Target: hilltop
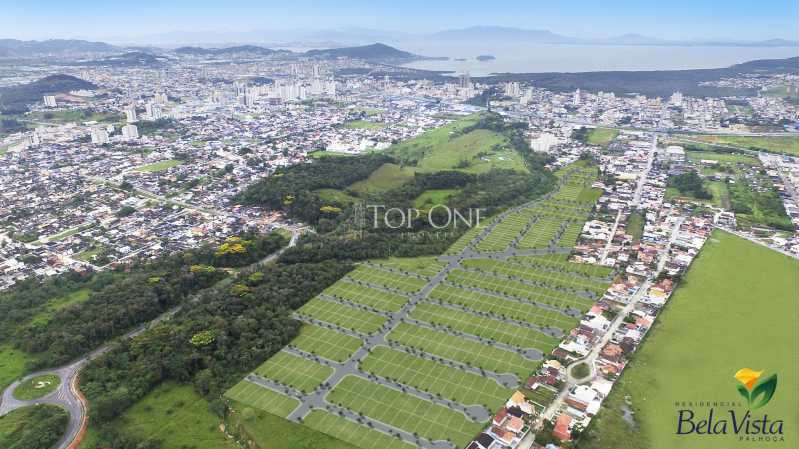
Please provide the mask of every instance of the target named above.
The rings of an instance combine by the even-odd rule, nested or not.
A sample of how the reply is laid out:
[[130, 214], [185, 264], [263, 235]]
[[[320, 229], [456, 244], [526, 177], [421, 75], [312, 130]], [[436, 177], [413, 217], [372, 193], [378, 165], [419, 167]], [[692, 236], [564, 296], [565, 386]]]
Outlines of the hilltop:
[[0, 110], [7, 113], [25, 112], [29, 104], [40, 101], [44, 95], [52, 95], [60, 93], [64, 93], [75, 90], [95, 90], [98, 86], [92, 83], [70, 75], [62, 74], [57, 75], [52, 75], [30, 83], [8, 87], [0, 89]]

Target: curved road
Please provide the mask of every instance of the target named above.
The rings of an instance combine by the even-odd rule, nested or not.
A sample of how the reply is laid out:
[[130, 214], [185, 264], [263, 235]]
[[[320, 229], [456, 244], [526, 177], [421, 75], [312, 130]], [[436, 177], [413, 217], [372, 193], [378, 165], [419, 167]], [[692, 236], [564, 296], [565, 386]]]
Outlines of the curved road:
[[[172, 317], [181, 310], [182, 306], [177, 306], [149, 322], [144, 324], [77, 360], [68, 365], [53, 369], [41, 371], [27, 375], [13, 383], [3, 391], [0, 401], [0, 418], [13, 411], [29, 406], [41, 404], [47, 404], [60, 406], [68, 412], [70, 417], [66, 431], [54, 449], [71, 449], [75, 441], [85, 424], [87, 417], [86, 413], [87, 405], [78, 387], [78, 379], [80, 371], [89, 361], [108, 352], [118, 341], [133, 338], [153, 326]], [[15, 388], [28, 379], [45, 374], [57, 375], [61, 379], [61, 383], [55, 391], [39, 399], [27, 401], [21, 401], [14, 398], [13, 393]], [[299, 234], [299, 230], [291, 229], [292, 236], [288, 245], [275, 253], [243, 269], [251, 268], [268, 263], [274, 260], [288, 248], [296, 245]], [[225, 277], [218, 284], [231, 281], [231, 277]], [[187, 303], [196, 302], [198, 296], [197, 295]]]

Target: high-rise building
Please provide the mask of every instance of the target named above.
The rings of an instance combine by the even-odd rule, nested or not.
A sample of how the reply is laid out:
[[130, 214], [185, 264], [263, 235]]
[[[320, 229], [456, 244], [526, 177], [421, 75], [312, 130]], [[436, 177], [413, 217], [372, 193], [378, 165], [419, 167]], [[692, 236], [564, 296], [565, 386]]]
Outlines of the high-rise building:
[[469, 72], [465, 72], [465, 73], [460, 75], [459, 78], [459, 87], [463, 89], [468, 89], [472, 87]]
[[122, 134], [123, 138], [131, 140], [134, 139], [138, 139], [139, 135], [138, 133], [138, 129], [136, 125], [129, 124], [122, 127]]
[[318, 64], [314, 64], [313, 67], [313, 77], [314, 79], [318, 79], [320, 76], [320, 68]]
[[168, 102], [168, 96], [164, 93], [156, 93], [154, 96], [154, 102], [161, 105], [166, 105]]
[[162, 118], [163, 114], [160, 105], [151, 102], [146, 104], [146, 113], [150, 120], [158, 120]]
[[520, 96], [521, 92], [520, 85], [518, 82], [510, 82], [505, 85], [505, 95], [509, 97], [516, 97]]
[[581, 90], [579, 88], [574, 92], [573, 97], [573, 105], [578, 107], [581, 103], [582, 98], [581, 94]]
[[125, 108], [126, 119], [127, 123], [134, 123], [138, 120], [135, 105], [132, 105], [132, 104]]
[[47, 95], [43, 97], [44, 106], [47, 107], [56, 107], [57, 105], [56, 101], [55, 96], [49, 95]]
[[109, 137], [106, 129], [100, 126], [93, 126], [91, 129], [91, 140], [93, 144], [101, 145], [109, 142]]

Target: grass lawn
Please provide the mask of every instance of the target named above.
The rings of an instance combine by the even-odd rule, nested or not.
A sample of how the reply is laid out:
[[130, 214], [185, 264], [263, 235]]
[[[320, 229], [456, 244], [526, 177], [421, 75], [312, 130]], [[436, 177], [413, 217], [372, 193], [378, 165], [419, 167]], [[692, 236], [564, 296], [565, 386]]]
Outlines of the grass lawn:
[[179, 160], [171, 159], [141, 166], [136, 168], [135, 171], [142, 172], [158, 172], [166, 170], [183, 164], [184, 162]]
[[363, 120], [356, 120], [352, 121], [344, 122], [344, 128], [353, 129], [381, 129], [385, 127], [385, 123], [379, 123]]
[[322, 327], [308, 324], [306, 324], [301, 327], [300, 334], [289, 344], [294, 348], [338, 362], [342, 362], [348, 359], [362, 344], [360, 339]]
[[585, 362], [581, 362], [574, 366], [571, 370], [571, 374], [577, 379], [582, 379], [588, 376], [591, 372], [589, 366]]
[[329, 412], [322, 410], [314, 410], [303, 421], [305, 425], [343, 440], [356, 445], [361, 448], [366, 449], [414, 449], [418, 447], [408, 443], [389, 435], [373, 429], [364, 426]]
[[225, 393], [224, 397], [236, 401], [241, 405], [238, 410], [243, 411], [245, 407], [250, 407], [284, 417], [288, 416], [299, 404], [299, 400], [260, 386], [246, 380], [242, 380], [237, 384]]
[[23, 376], [27, 371], [28, 364], [33, 362], [34, 358], [28, 354], [12, 347], [10, 344], [0, 344], [0, 390], [4, 389], [15, 380]]
[[160, 440], [162, 449], [181, 449], [185, 448], [202, 449], [238, 449], [237, 445], [226, 438], [219, 428], [221, 420], [210, 411], [208, 402], [194, 391], [192, 386], [167, 382], [160, 385], [123, 413], [112, 425], [124, 433], [144, 440]]
[[260, 410], [244, 411], [248, 406], [237, 402], [231, 403], [235, 411], [228, 417], [228, 425], [233, 432], [237, 432], [256, 443], [259, 447], [267, 449], [356, 449], [357, 447], [305, 425], [294, 423], [273, 414]]
[[333, 369], [329, 367], [301, 357], [285, 352], [279, 352], [255, 370], [256, 373], [266, 378], [274, 380], [284, 385], [287, 385], [305, 393], [309, 393], [324, 382], [332, 373]]
[[717, 135], [694, 135], [689, 138], [707, 143], [731, 146], [745, 148], [749, 149], [754, 148], [772, 152], [784, 153], [799, 156], [799, 136], [739, 136]]
[[639, 242], [642, 236], [644, 228], [645, 222], [645, 217], [642, 213], [635, 211], [630, 214], [628, 220], [626, 230], [627, 233], [633, 236], [633, 242], [635, 243]]
[[391, 163], [385, 163], [373, 172], [370, 175], [366, 180], [359, 181], [351, 185], [348, 189], [356, 193], [361, 194], [384, 191], [397, 187], [412, 179], [415, 171], [409, 167], [400, 167], [399, 165]]
[[423, 192], [423, 193], [413, 200], [413, 207], [418, 208], [422, 208], [429, 207], [441, 204], [446, 204], [449, 198], [457, 194], [461, 190], [457, 189], [431, 189]]
[[31, 319], [30, 324], [45, 324], [52, 318], [57, 311], [70, 306], [87, 300], [91, 294], [91, 290], [87, 288], [81, 288], [67, 295], [48, 301], [47, 308], [38, 313]]
[[60, 384], [61, 380], [59, 376], [55, 375], [40, 375], [27, 380], [16, 387], [12, 394], [17, 400], [32, 400], [41, 398], [56, 390]]
[[742, 154], [736, 154], [715, 152], [695, 151], [686, 151], [686, 155], [689, 160], [697, 161], [704, 160], [711, 160], [718, 161], [722, 163], [739, 163], [749, 165], [761, 165], [760, 161], [755, 157]]
[[313, 158], [336, 157], [350, 157], [355, 154], [349, 153], [341, 152], [325, 150], [317, 150], [308, 154]]
[[[743, 407], [733, 407], [740, 415], [746, 412], [746, 404], [736, 390], [738, 382], [733, 376], [739, 369], [747, 367], [764, 373], [764, 377], [776, 373], [779, 377], [776, 393], [768, 405], [752, 412], [754, 419], [768, 413], [770, 419], [784, 419], [785, 442], [795, 441], [799, 434], [795, 392], [799, 391], [799, 355], [793, 344], [799, 337], [799, 304], [795, 298], [799, 287], [799, 262], [761, 246], [717, 230], [708, 241], [642, 346], [636, 354], [578, 448], [651, 449], [725, 449], [744, 445], [736, 436], [676, 435], [677, 409], [674, 401], [695, 401], [704, 400], [744, 402]], [[625, 395], [630, 397], [637, 427], [631, 427], [621, 416]], [[704, 417], [708, 407], [694, 406], [695, 412]], [[749, 447], [764, 447], [771, 444], [752, 442]], [[727, 416], [730, 407], [716, 407]]]
[[587, 134], [586, 141], [588, 144], [600, 146], [606, 146], [614, 139], [619, 135], [619, 130], [615, 129], [603, 128], [594, 128]]

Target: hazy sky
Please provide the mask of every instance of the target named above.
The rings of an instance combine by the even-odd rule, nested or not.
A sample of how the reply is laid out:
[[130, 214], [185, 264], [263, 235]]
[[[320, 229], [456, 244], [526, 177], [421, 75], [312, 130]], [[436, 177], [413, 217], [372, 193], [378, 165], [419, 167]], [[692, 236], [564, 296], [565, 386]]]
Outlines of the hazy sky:
[[677, 39], [705, 38], [748, 39], [782, 38], [799, 40], [799, 2], [788, 0], [757, 1], [747, 0], [666, 0], [657, 2], [634, 0], [572, 1], [498, 0], [340, 0], [336, 1], [172, 0], [99, 1], [95, 0], [0, 0], [0, 38], [38, 39], [47, 38], [88, 38], [95, 39], [132, 38], [174, 31], [237, 31], [291, 29], [330, 29], [350, 27], [416, 32], [427, 32], [474, 25], [497, 25], [534, 29], [547, 29], [557, 33], [579, 37], [605, 37], [628, 33], [638, 33], [660, 38]]

